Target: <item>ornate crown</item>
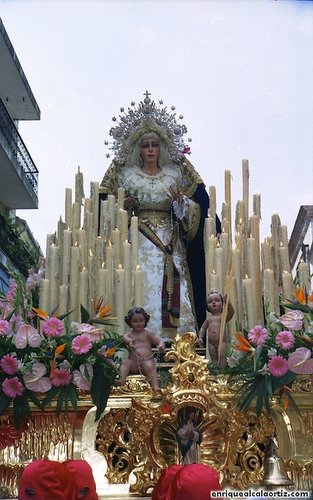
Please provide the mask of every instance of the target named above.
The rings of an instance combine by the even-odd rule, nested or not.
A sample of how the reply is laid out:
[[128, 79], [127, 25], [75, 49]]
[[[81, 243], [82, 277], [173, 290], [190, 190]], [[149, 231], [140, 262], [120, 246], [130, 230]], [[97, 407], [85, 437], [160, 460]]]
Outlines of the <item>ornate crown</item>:
[[[125, 161], [132, 151], [135, 144], [144, 133], [154, 132], [167, 144], [170, 156], [174, 160], [179, 160], [183, 154], [190, 153], [190, 148], [184, 144], [183, 136], [187, 131], [186, 125], [177, 122], [184, 118], [181, 114], [177, 119], [174, 105], [171, 108], [172, 113], [167, 110], [167, 107], [162, 107], [163, 101], [159, 99], [159, 106], [148, 96], [152, 95], [147, 90], [144, 94], [145, 97], [136, 108], [135, 102], [131, 102], [131, 106], [126, 113], [124, 108], [120, 108], [119, 122], [116, 116], [112, 118], [113, 122], [117, 122], [117, 126], [110, 128], [110, 135], [114, 138], [109, 148], [121, 161]], [[109, 145], [109, 141], [105, 141], [105, 145]], [[105, 156], [110, 157], [110, 152]], [[191, 142], [190, 137], [187, 142]]]

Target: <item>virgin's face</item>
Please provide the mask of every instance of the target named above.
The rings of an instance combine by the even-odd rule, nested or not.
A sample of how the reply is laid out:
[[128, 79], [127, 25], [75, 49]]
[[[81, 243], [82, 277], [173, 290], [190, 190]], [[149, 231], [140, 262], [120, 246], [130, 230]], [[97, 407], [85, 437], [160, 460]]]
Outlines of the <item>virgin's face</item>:
[[160, 154], [160, 142], [159, 138], [154, 136], [150, 136], [145, 138], [141, 140], [140, 147], [140, 153], [143, 160], [144, 164], [147, 163], [157, 162], [158, 158]]

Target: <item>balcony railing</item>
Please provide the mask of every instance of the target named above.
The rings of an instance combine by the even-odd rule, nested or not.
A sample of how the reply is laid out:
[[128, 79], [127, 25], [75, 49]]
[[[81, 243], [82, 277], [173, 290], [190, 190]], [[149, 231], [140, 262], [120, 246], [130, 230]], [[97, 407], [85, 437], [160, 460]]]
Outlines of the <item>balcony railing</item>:
[[38, 194], [38, 175], [39, 173], [25, 145], [16, 128], [14, 123], [9, 114], [2, 100], [0, 98], [0, 132], [6, 140], [9, 150], [11, 150], [14, 157], [24, 172], [27, 179], [37, 196]]

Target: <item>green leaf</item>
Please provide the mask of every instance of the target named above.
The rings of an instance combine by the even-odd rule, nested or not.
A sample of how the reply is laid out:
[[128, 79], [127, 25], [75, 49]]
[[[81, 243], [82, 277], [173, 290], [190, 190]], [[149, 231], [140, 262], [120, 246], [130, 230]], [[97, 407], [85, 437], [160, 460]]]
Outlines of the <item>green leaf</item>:
[[3, 395], [0, 400], [0, 415], [4, 414], [9, 406], [12, 400], [13, 399], [5, 395]]
[[107, 377], [103, 368], [101, 365], [96, 365], [94, 368], [94, 374], [91, 386], [90, 393], [93, 401], [97, 408], [95, 418], [95, 422], [99, 419], [106, 407], [107, 403], [111, 390], [112, 385], [110, 381]]
[[69, 389], [69, 395], [71, 403], [76, 413], [77, 411], [77, 403], [78, 399], [77, 394], [77, 389], [75, 385], [74, 384], [70, 384]]
[[59, 395], [57, 400], [56, 413], [59, 415], [61, 413], [63, 404], [65, 397], [65, 393], [64, 388], [63, 386], [60, 390]]
[[28, 391], [27, 396], [28, 394], [29, 399], [40, 409], [43, 410], [44, 408], [42, 402], [37, 398], [36, 394], [32, 391]]
[[75, 309], [74, 307], [73, 309], [67, 312], [57, 316], [58, 319], [61, 320], [62, 320], [69, 316]]
[[51, 388], [42, 402], [42, 406], [44, 407], [48, 405], [52, 400], [52, 399], [58, 395], [60, 391], [60, 387], [56, 387], [56, 386]]
[[239, 402], [239, 407], [244, 410], [246, 410], [250, 405], [253, 399], [257, 394], [259, 389], [259, 387], [262, 383], [262, 378], [261, 380], [258, 376], [253, 382], [248, 383], [243, 386], [240, 392], [243, 394], [247, 392], [248, 390], [248, 393], [244, 399], [240, 402], [240, 399]]
[[90, 319], [90, 315], [88, 311], [85, 309], [83, 305], [80, 305], [81, 317], [81, 322], [84, 323], [88, 323], [89, 319]]

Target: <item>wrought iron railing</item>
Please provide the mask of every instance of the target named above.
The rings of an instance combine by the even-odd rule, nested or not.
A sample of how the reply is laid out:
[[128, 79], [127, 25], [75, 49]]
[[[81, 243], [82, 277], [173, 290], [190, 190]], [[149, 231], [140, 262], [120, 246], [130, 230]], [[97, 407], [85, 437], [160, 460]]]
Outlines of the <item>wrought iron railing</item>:
[[16, 128], [14, 123], [9, 114], [2, 100], [0, 98], [0, 131], [13, 155], [17, 162], [23, 170], [28, 181], [32, 187], [33, 191], [38, 195], [38, 175], [39, 173], [25, 145]]

